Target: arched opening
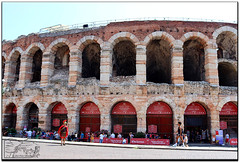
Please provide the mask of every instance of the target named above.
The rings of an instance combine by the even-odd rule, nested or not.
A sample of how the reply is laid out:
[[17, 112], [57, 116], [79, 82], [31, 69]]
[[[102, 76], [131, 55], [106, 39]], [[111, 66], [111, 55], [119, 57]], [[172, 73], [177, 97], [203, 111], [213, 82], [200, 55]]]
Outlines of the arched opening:
[[237, 58], [236, 52], [237, 48], [237, 43], [235, 39], [235, 34], [229, 31], [225, 31], [218, 35], [218, 36], [216, 40], [217, 46], [218, 46], [218, 50], [222, 51], [221, 52], [221, 55], [217, 55], [220, 56], [217, 58], [220, 58], [236, 60]]
[[204, 66], [205, 62], [204, 51], [204, 47], [200, 41], [201, 40], [195, 39], [191, 39], [184, 42], [183, 49], [183, 65], [184, 81], [204, 81], [205, 79], [205, 71]]
[[219, 80], [219, 85], [222, 86], [232, 86], [237, 87], [238, 81], [236, 68], [235, 70], [234, 66], [230, 63], [226, 62], [222, 62], [218, 64], [218, 68]]
[[161, 39], [157, 40], [153, 40], [148, 44], [146, 53], [147, 55], [147, 65], [146, 63], [147, 69], [147, 80], [148, 82], [161, 83], [171, 83], [171, 60], [170, 45], [168, 41]]
[[136, 75], [136, 51], [135, 46], [132, 42], [128, 40], [123, 40], [125, 41], [121, 41], [114, 46], [113, 50], [113, 54], [112, 61], [113, 71], [112, 75], [113, 77], [120, 76], [131, 76]]
[[99, 44], [97, 43], [92, 43], [88, 45], [84, 48], [82, 55], [82, 76], [83, 78], [96, 77], [96, 79], [100, 79], [100, 53], [101, 49]]
[[4, 77], [5, 65], [5, 61], [6, 61], [4, 57], [2, 55], [2, 80]]
[[32, 103], [29, 103], [27, 107], [29, 106], [28, 117], [28, 127], [29, 129], [33, 129], [35, 126], [37, 129], [38, 125], [38, 116], [39, 110], [36, 104]]
[[135, 133], [137, 132], [137, 118], [136, 111], [132, 104], [128, 102], [124, 101], [116, 104], [113, 108], [111, 114], [111, 119], [112, 123], [111, 128], [112, 132], [116, 133], [120, 133], [126, 138], [130, 132]]
[[12, 128], [16, 128], [17, 112], [17, 108], [15, 104], [13, 103], [9, 103], [11, 104], [7, 105], [5, 110], [3, 123], [4, 127]]
[[59, 127], [62, 125], [64, 120], [68, 120], [67, 113], [68, 113], [66, 108], [65, 105], [60, 102], [58, 102], [53, 108], [51, 114], [51, 129], [57, 131], [58, 131]]
[[220, 112], [220, 129], [224, 130], [223, 132], [225, 138], [225, 134], [228, 133], [230, 136], [230, 138], [237, 138], [238, 136], [238, 109], [236, 105], [232, 102], [227, 102], [229, 103], [224, 104]]
[[19, 79], [20, 70], [21, 62], [21, 56], [20, 53], [16, 61], [16, 65], [15, 76], [15, 81], [18, 81]]
[[148, 133], [157, 134], [163, 139], [169, 139], [172, 144], [173, 140], [173, 114], [172, 110], [169, 105], [163, 102], [154, 102], [149, 107], [148, 106], [146, 119], [147, 123], [147, 131]]
[[43, 54], [41, 49], [40, 49], [36, 51], [33, 57], [32, 68], [33, 75], [32, 78], [31, 82], [34, 82], [41, 81], [41, 72], [42, 60], [42, 56]]
[[68, 46], [62, 43], [60, 43], [56, 45], [57, 50], [55, 54], [54, 67], [54, 72], [53, 76], [54, 75], [52, 79], [50, 80], [54, 79], [53, 80], [55, 79], [57, 80], [61, 79], [65, 79], [68, 80], [69, 71], [69, 67], [70, 55], [69, 56], [70, 51]]
[[189, 142], [197, 143], [204, 142], [210, 142], [208, 137], [210, 136], [210, 132], [208, 126], [208, 119], [206, 109], [200, 104], [196, 102], [192, 102], [194, 103], [189, 104], [186, 109], [184, 115], [184, 131], [189, 137]]
[[80, 126], [79, 124], [80, 129], [79, 129], [80, 131], [85, 133], [96, 132], [100, 131], [100, 112], [98, 106], [92, 102], [87, 102], [89, 103], [84, 104], [81, 109], [80, 112]]

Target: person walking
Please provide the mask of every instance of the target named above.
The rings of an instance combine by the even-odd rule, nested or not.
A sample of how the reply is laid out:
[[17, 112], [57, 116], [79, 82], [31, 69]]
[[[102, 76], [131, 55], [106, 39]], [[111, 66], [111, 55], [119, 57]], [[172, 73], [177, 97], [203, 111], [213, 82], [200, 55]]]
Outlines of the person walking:
[[101, 133], [99, 137], [100, 137], [99, 143], [103, 143], [104, 133], [103, 134]]
[[65, 145], [66, 138], [68, 135], [68, 131], [67, 122], [65, 119], [63, 122], [63, 125], [59, 128], [58, 133], [60, 135], [61, 141], [61, 146], [64, 145]]
[[176, 147], [177, 145], [178, 139], [180, 138], [183, 144], [183, 147], [185, 147], [184, 144], [183, 135], [182, 137], [183, 131], [183, 129], [181, 127], [181, 122], [178, 122], [178, 127], [176, 139], [176, 143], [172, 146]]
[[226, 133], [225, 138], [226, 145], [227, 144], [229, 144], [229, 139], [230, 137], [228, 133]]

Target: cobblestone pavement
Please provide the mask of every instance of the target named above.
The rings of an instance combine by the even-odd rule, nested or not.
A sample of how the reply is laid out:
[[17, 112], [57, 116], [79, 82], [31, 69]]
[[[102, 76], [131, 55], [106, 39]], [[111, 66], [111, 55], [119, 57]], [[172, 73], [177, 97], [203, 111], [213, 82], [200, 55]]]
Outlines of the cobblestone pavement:
[[[39, 146], [39, 157], [33, 157], [33, 159], [237, 159], [237, 151], [210, 151], [188, 150], [180, 150], [158, 149], [146, 149], [126, 148], [106, 147], [90, 146], [76, 145], [72, 145], [60, 146], [60, 144], [50, 143], [45, 143], [35, 142], [36, 145]], [[1, 151], [6, 152], [5, 149]], [[27, 158], [30, 159], [32, 158]]]

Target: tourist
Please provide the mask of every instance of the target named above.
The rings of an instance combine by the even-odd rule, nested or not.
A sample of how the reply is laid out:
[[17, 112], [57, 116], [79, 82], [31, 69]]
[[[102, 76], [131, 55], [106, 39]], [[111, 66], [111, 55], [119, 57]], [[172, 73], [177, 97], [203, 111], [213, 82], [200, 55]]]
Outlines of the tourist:
[[122, 136], [119, 132], [117, 137], [119, 138], [122, 138]]
[[110, 137], [111, 138], [115, 138], [115, 134], [113, 132]]
[[188, 139], [187, 134], [184, 134], [184, 142], [182, 146], [184, 147], [188, 147]]
[[126, 144], [126, 140], [127, 139], [123, 138], [123, 142], [121, 143]]
[[63, 122], [63, 125], [59, 128], [58, 133], [60, 135], [61, 141], [61, 146], [64, 145], [65, 145], [65, 141], [67, 136], [68, 136], [68, 131], [67, 122], [65, 119]]
[[228, 131], [225, 136], [225, 140], [226, 144], [229, 144], [229, 140], [230, 136], [229, 137]]
[[99, 142], [99, 143], [103, 143], [104, 133], [101, 133], [99, 137], [100, 137]]
[[77, 141], [78, 137], [78, 135], [76, 131], [75, 133], [74, 137], [75, 135], [74, 141]]
[[183, 133], [183, 129], [181, 127], [181, 122], [178, 122], [178, 128], [176, 138], [176, 143], [172, 146], [176, 147], [177, 145], [177, 143], [179, 139], [180, 138], [183, 144], [183, 148], [184, 147], [184, 143], [182, 133]]
[[93, 144], [94, 140], [94, 134], [92, 133], [90, 138], [90, 142], [92, 142]]
[[30, 130], [28, 131], [27, 132], [27, 137], [30, 138], [31, 138], [32, 134], [32, 131]]
[[83, 141], [84, 135], [83, 131], [82, 133], [81, 131], [80, 140], [81, 141]]

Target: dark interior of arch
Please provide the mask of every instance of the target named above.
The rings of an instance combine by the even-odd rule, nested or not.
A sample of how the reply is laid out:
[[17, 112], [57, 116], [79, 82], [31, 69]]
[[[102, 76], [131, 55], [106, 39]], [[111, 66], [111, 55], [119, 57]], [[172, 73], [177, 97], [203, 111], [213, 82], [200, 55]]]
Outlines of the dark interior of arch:
[[29, 106], [30, 106], [29, 109], [29, 114], [28, 112], [29, 117], [27, 118], [29, 118], [28, 127], [31, 129], [35, 127], [38, 127], [38, 114], [39, 110], [36, 104], [32, 103], [30, 103]]
[[40, 81], [41, 79], [41, 74], [42, 58], [42, 54], [43, 54], [41, 50], [39, 48], [38, 52], [37, 50], [33, 57], [33, 61], [32, 68], [33, 76], [31, 82], [33, 82]]
[[222, 58], [236, 60], [236, 43], [233, 38], [234, 36], [235, 35], [231, 32], [224, 32], [220, 34], [217, 38], [216, 42], [218, 46], [218, 58]]
[[136, 75], [136, 53], [135, 46], [131, 41], [125, 40], [123, 41], [121, 41], [114, 46], [113, 51], [113, 61], [112, 59], [113, 65], [113, 77], [116, 76], [129, 76]]
[[161, 39], [159, 40], [152, 40], [147, 47], [147, 64], [146, 62], [147, 70], [147, 80], [148, 82], [163, 83], [171, 83], [171, 58], [170, 47], [169, 42]]
[[28, 106], [30, 106], [29, 109], [29, 114], [37, 114], [38, 112], [38, 108], [36, 104], [32, 103]]
[[68, 46], [66, 45], [64, 45], [58, 48], [55, 56], [54, 67], [57, 70], [61, 69], [65, 69], [68, 70], [69, 64], [70, 55], [69, 54], [70, 51]]
[[197, 40], [189, 40], [185, 42], [183, 46], [183, 64], [184, 80], [187, 81], [204, 81], [205, 79], [204, 59], [205, 59], [204, 54], [204, 48], [202, 44]]
[[2, 55], [2, 80], [4, 77], [5, 65], [5, 59]]
[[237, 87], [237, 72], [234, 68], [232, 64], [228, 63], [224, 63], [226, 62], [222, 63], [219, 63], [218, 67], [219, 79], [219, 85], [222, 86], [233, 86]]
[[96, 77], [98, 79], [100, 79], [100, 53], [101, 49], [99, 44], [95, 43], [92, 43], [88, 45], [84, 48], [82, 55], [82, 76], [83, 78]]
[[19, 79], [20, 68], [21, 60], [21, 56], [20, 53], [16, 62], [16, 66], [15, 77], [15, 81], [18, 81]]

